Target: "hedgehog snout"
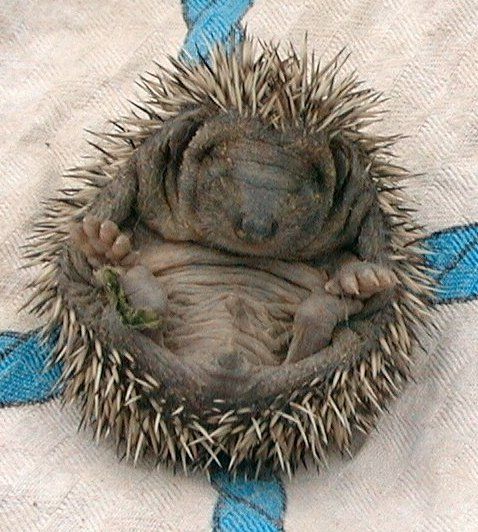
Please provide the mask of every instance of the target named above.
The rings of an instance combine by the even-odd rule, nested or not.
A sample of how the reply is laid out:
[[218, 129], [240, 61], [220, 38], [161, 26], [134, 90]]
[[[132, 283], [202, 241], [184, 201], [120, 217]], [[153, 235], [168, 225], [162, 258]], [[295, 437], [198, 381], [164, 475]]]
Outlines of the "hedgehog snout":
[[260, 243], [269, 240], [274, 237], [278, 229], [278, 222], [271, 216], [264, 215], [260, 216], [252, 216], [245, 214], [239, 216], [235, 224], [235, 233], [240, 239], [250, 243]]

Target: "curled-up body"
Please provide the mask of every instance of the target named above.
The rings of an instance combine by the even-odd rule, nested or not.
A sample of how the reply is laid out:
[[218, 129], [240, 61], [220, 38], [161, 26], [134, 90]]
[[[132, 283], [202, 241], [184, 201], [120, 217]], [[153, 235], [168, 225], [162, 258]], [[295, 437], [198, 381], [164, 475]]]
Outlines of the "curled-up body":
[[136, 459], [148, 449], [163, 462], [207, 470], [213, 462], [234, 469], [242, 462], [291, 472], [307, 455], [320, 464], [327, 447], [334, 444], [342, 451], [350, 449], [354, 429], [369, 432], [387, 400], [396, 394], [408, 376], [415, 326], [425, 319], [430, 283], [419, 242], [420, 233], [414, 225], [401, 190], [407, 172], [391, 162], [388, 150], [395, 139], [368, 134], [362, 127], [373, 119], [378, 97], [350, 76], [340, 83], [337, 62], [321, 66], [292, 52], [284, 58], [273, 45], [260, 44], [258, 51], [248, 39], [234, 49], [216, 48], [212, 61], [193, 66], [174, 62], [172, 71], [164, 70], [151, 82], [145, 118], [126, 121], [108, 138], [97, 162], [75, 172], [86, 183], [53, 204], [30, 249], [31, 263], [43, 263], [47, 270], [37, 281], [33, 309], [48, 318], [44, 331], [60, 330], [56, 357], [64, 362], [65, 397], [80, 399], [84, 423], [95, 424], [97, 434], [113, 434], [119, 447]]

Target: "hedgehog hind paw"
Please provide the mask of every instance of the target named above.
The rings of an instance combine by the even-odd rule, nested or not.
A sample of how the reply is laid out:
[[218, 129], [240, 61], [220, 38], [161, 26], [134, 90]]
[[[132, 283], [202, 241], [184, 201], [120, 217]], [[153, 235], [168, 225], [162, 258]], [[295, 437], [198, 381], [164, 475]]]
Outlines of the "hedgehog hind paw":
[[377, 263], [356, 260], [343, 265], [325, 285], [325, 290], [330, 294], [339, 296], [340, 295], [359, 298], [360, 299], [367, 299], [376, 294], [392, 289], [398, 282], [398, 278], [391, 268]]
[[153, 274], [149, 269], [142, 265], [138, 265], [129, 269], [125, 274], [120, 277], [120, 282], [129, 303], [133, 308], [140, 309], [149, 309], [160, 316], [164, 316], [167, 312], [167, 297], [161, 283]]

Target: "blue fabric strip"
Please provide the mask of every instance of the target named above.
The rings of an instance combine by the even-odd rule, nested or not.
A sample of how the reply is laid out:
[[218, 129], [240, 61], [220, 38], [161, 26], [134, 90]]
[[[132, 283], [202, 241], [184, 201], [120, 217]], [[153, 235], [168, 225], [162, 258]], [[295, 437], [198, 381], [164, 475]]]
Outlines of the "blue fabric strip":
[[429, 259], [430, 266], [437, 270], [436, 276], [439, 286], [436, 303], [440, 304], [470, 300], [478, 297], [478, 223], [469, 225], [455, 227], [434, 233], [428, 240], [428, 245], [433, 253]]
[[219, 471], [212, 474], [212, 483], [219, 493], [219, 497], [213, 515], [213, 531], [218, 532], [240, 532], [244, 531], [259, 532], [277, 532], [283, 530], [283, 522], [286, 504], [286, 497], [284, 489], [279, 479], [275, 478], [268, 480], [240, 480], [232, 481], [226, 472]]
[[194, 60], [198, 59], [200, 54], [206, 58], [210, 45], [217, 43], [225, 43], [232, 37], [236, 42], [242, 39], [243, 31], [240, 26], [240, 21], [252, 4], [254, 0], [183, 0], [183, 13], [188, 28], [188, 32], [184, 43], [182, 54], [188, 56]]
[[43, 401], [51, 397], [55, 386], [60, 377], [61, 369], [59, 365], [47, 369], [46, 364], [53, 347], [55, 338], [45, 344], [41, 344], [39, 338], [35, 333], [21, 334], [14, 332], [5, 332], [0, 334], [0, 406], [20, 404]]

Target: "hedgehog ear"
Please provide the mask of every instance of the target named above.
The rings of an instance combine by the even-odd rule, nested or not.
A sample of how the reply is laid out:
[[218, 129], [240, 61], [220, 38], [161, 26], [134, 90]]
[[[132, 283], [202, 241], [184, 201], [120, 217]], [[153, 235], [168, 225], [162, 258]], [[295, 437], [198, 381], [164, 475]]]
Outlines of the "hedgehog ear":
[[174, 170], [178, 170], [182, 162], [184, 152], [200, 127], [203, 125], [208, 115], [207, 111], [203, 108], [195, 108], [184, 111], [165, 123], [163, 127], [157, 134], [159, 136], [164, 164]]

